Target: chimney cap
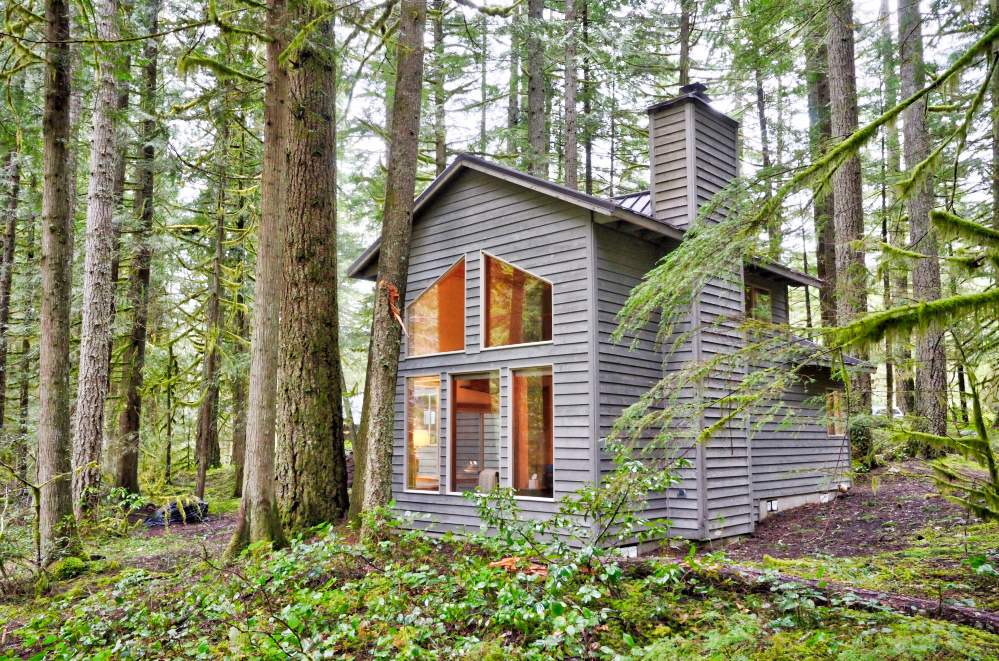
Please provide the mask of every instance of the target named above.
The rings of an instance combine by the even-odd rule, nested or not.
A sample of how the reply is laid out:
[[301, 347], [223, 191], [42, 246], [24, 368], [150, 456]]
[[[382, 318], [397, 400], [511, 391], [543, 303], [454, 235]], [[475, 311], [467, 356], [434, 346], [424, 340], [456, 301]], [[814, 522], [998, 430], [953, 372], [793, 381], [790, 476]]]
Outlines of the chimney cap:
[[681, 86], [680, 89], [681, 94], [694, 96], [708, 102], [711, 100], [705, 93], [707, 89], [707, 86], [700, 82], [694, 82]]

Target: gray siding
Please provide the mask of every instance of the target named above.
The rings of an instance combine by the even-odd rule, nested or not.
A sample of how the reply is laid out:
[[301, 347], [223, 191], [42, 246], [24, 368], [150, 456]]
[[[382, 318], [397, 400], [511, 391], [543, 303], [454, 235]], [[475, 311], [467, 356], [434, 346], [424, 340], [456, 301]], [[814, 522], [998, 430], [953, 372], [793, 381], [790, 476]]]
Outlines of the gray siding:
[[685, 227], [689, 221], [689, 186], [688, 141], [686, 126], [689, 121], [687, 103], [680, 103], [650, 113], [650, 187], [652, 198], [652, 212], [655, 217], [679, 227]]
[[807, 370], [804, 381], [796, 384], [781, 398], [789, 418], [785, 421], [784, 416], [768, 421], [761, 417], [754, 420], [751, 427], [754, 475], [754, 494], [758, 505], [760, 500], [815, 493], [835, 488], [851, 467], [849, 445], [844, 437], [829, 436], [824, 409], [825, 394], [828, 388], [842, 390], [842, 383], [831, 380], [829, 368], [818, 367]]
[[771, 309], [772, 321], [776, 324], [789, 324], [788, 289], [787, 285], [778, 283], [775, 280], [747, 271], [744, 277], [746, 286], [753, 285], [766, 289], [771, 293]]
[[[692, 358], [692, 347], [688, 344], [671, 354], [668, 363], [664, 365], [665, 357], [656, 340], [659, 321], [658, 314], [638, 333], [628, 333], [617, 344], [611, 338], [618, 325], [617, 314], [623, 307], [631, 292], [667, 252], [667, 248], [611, 229], [595, 226], [597, 253], [597, 296], [598, 322], [600, 437], [605, 438], [611, 434], [613, 425], [624, 409], [635, 403], [668, 372], [679, 369]], [[694, 468], [696, 448], [687, 447], [675, 449], [675, 455], [685, 457], [693, 466], [681, 471], [681, 483], [674, 489], [650, 497], [647, 515], [651, 518], [668, 518], [673, 522], [677, 534], [693, 537], [698, 535], [698, 483]], [[613, 470], [613, 465], [606, 454], [602, 454], [600, 467], [602, 476]], [[677, 498], [679, 488], [684, 490], [685, 498]]]
[[[397, 387], [394, 492], [398, 509], [431, 514], [439, 531], [467, 526], [479, 527], [474, 507], [461, 496], [447, 494], [449, 431], [449, 375], [496, 370], [500, 375], [501, 446], [498, 459], [502, 486], [510, 486], [510, 368], [553, 365], [555, 499], [593, 481], [592, 462], [589, 351], [589, 212], [534, 191], [472, 170], [459, 175], [423, 212], [414, 225], [406, 297], [407, 306], [463, 255], [466, 260], [466, 350], [462, 352], [406, 358], [403, 351]], [[480, 343], [480, 251], [484, 251], [553, 282], [553, 339], [551, 343], [518, 347], [481, 350]], [[406, 377], [433, 374], [441, 375], [440, 493], [409, 493], [403, 489]], [[557, 509], [553, 501], [521, 500], [525, 513], [541, 515]]]

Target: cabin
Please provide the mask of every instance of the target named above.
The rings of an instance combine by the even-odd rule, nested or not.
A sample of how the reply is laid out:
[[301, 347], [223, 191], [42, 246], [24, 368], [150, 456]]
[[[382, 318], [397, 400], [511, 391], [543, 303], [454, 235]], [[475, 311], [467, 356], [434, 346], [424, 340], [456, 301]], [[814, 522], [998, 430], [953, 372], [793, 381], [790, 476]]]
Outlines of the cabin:
[[[617, 417], [668, 371], [737, 345], [743, 338], [735, 325], [711, 322], [761, 308], [777, 323], [788, 321], [788, 288], [821, 285], [818, 279], [780, 264], [749, 261], [731, 280], [710, 282], [692, 303], [689, 322], [703, 329], [665, 361], [652, 321], [635, 342], [612, 342], [617, 315], [632, 290], [661, 258], [679, 245], [702, 205], [738, 175], [738, 122], [713, 108], [701, 84], [682, 87], [680, 96], [649, 107], [650, 190], [605, 200], [468, 155], [461, 155], [416, 199], [404, 316], [407, 331], [401, 352], [397, 390], [393, 490], [397, 509], [430, 515], [437, 531], [479, 528], [475, 506], [462, 495], [477, 488], [512, 487], [526, 516], [544, 516], [556, 510], [558, 498], [599, 480], [613, 468], [602, 447]], [[793, 428], [768, 423], [753, 431], [743, 420], [708, 442], [691, 446], [679, 485], [650, 499], [648, 515], [672, 520], [671, 535], [700, 540], [747, 534], [769, 513], [830, 498], [850, 466], [850, 450], [842, 422], [826, 414], [825, 401], [838, 402], [841, 387], [828, 364], [811, 367], [810, 381], [785, 394], [784, 405], [798, 411]], [[350, 277], [375, 280], [378, 256], [377, 241], [349, 267]], [[717, 397], [724, 385], [716, 383], [688, 396]], [[698, 424], [709, 425], [721, 413], [710, 408]]]

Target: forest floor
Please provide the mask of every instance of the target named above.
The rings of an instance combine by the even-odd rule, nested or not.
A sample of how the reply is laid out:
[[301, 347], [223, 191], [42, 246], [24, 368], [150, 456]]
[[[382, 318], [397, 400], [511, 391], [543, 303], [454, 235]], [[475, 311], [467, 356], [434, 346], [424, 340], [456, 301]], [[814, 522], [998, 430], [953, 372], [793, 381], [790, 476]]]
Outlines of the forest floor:
[[[661, 661], [700, 658], [723, 661], [999, 659], [999, 635], [924, 616], [911, 616], [810, 588], [816, 580], [990, 610], [999, 609], [999, 528], [969, 519], [959, 507], [937, 496], [925, 464], [909, 461], [856, 477], [852, 492], [827, 504], [799, 508], [766, 519], [752, 537], [724, 547], [623, 563], [621, 571], [582, 572], [571, 568], [580, 558], [554, 558], [540, 574], [522, 562], [491, 566], [489, 562], [524, 553], [500, 540], [432, 538], [418, 532], [381, 531], [378, 542], [361, 547], [350, 529], [324, 529], [276, 554], [255, 549], [229, 567], [220, 560], [233, 528], [238, 500], [232, 497], [232, 475], [225, 470], [210, 472], [206, 500], [212, 504], [209, 523], [152, 528], [135, 525], [126, 536], [95, 535], [87, 538], [88, 551], [102, 557], [52, 582], [49, 594], [35, 598], [33, 578], [12, 573], [0, 582], [0, 659], [291, 659], [588, 659]], [[756, 581], [726, 580], [724, 566], [756, 569], [764, 575]]]

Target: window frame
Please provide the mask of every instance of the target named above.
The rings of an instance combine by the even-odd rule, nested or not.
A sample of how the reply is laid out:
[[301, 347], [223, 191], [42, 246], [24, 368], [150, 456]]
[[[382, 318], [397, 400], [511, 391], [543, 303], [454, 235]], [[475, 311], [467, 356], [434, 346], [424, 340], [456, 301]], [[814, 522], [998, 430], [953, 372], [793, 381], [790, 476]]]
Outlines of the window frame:
[[[846, 435], [847, 423], [843, 401], [844, 391], [834, 388], [826, 388], [826, 428], [828, 438], [844, 438]], [[830, 408], [830, 401], [835, 403], [836, 414], [834, 415]], [[837, 426], [840, 430], [837, 434]]]
[[402, 360], [425, 358], [435, 356], [449, 355], [466, 353], [468, 348], [467, 335], [468, 283], [468, 254], [464, 253], [455, 261], [439, 276], [419, 293], [403, 310], [403, 319], [408, 332], [410, 325], [410, 308], [431, 289], [438, 284], [464, 261], [466, 270], [464, 279], [463, 314], [463, 348], [459, 350], [421, 354], [410, 355], [408, 334], [404, 336], [402, 344]]
[[427, 489], [412, 489], [408, 488], [409, 468], [409, 412], [410, 408], [409, 379], [434, 378], [438, 379], [438, 394], [436, 410], [437, 422], [439, 430], [441, 418], [440, 412], [443, 393], [441, 373], [425, 373], [405, 375], [403, 417], [404, 422], [403, 431], [403, 476], [402, 487], [403, 493], [410, 494], [441, 495], [441, 481], [439, 476], [440, 466], [440, 452], [442, 444], [442, 439], [440, 433], [438, 440], [437, 459], [436, 463], [437, 467], [438, 483], [436, 491]]
[[[555, 283], [551, 280], [519, 266], [510, 261], [501, 258], [492, 253], [485, 250], [480, 250], [479, 277], [479, 351], [494, 351], [515, 348], [550, 345], [554, 344], [554, 326], [555, 306], [554, 301]], [[487, 324], [487, 293], [486, 270], [486, 257], [489, 257], [549, 284], [552, 292], [552, 339], [539, 341], [497, 346], [486, 346]]]
[[[508, 368], [508, 385], [507, 450], [507, 486], [514, 492], [513, 497], [517, 500], [540, 502], [556, 502], [557, 498], [555, 486], [557, 472], [556, 468], [555, 445], [556, 432], [555, 403], [556, 389], [555, 376], [556, 372], [554, 363], [541, 363], [522, 365]], [[513, 385], [515, 372], [536, 369], [547, 368], [551, 370], [552, 378], [551, 416], [552, 422], [552, 488], [553, 494], [551, 498], [517, 495], [514, 485], [513, 473], [515, 468], [514, 425], [515, 418]], [[502, 380], [501, 382], [501, 407], [502, 405]]]
[[455, 491], [452, 479], [454, 472], [454, 452], [452, 446], [452, 437], [454, 426], [454, 416], [457, 412], [454, 381], [489, 375], [494, 375], [499, 384], [499, 421], [500, 426], [498, 450], [500, 454], [500, 476], [501, 482], [503, 475], [502, 466], [503, 432], [502, 400], [503, 396], [503, 375], [499, 367], [494, 369], [463, 372], [448, 373], [448, 397], [447, 401], [448, 429], [445, 449], [447, 478], [445, 486], [445, 494], [453, 496], [464, 496], [465, 492]]
[[[774, 323], [773, 301], [774, 301], [772, 288], [752, 283], [746, 283], [745, 286], [744, 296], [748, 296], [744, 306], [744, 311], [746, 318], [766, 323]], [[765, 320], [758, 319], [752, 316], [752, 310], [757, 307], [752, 304], [754, 291], [766, 292], [770, 302], [769, 319]]]

